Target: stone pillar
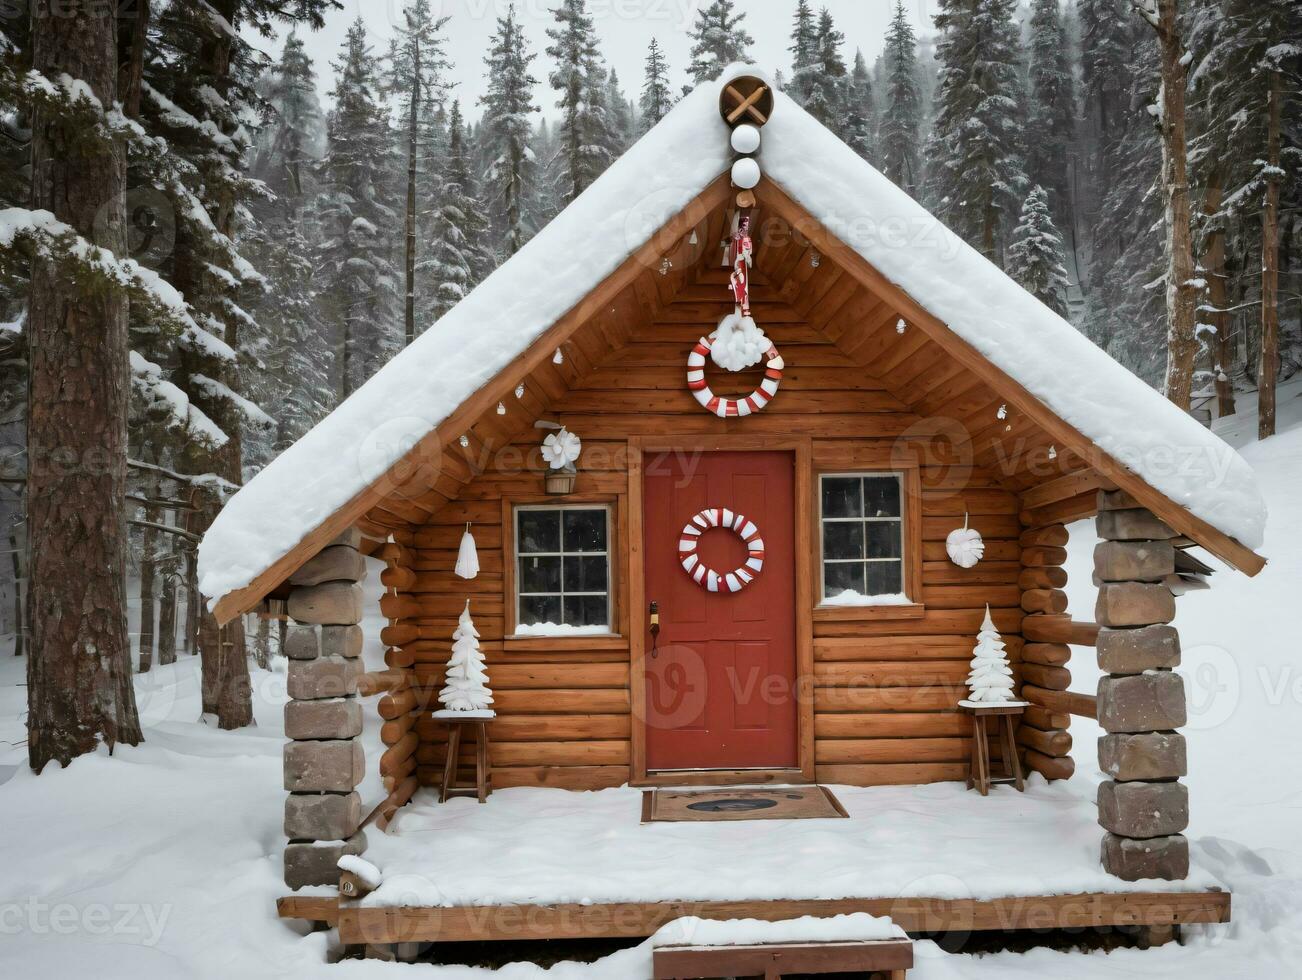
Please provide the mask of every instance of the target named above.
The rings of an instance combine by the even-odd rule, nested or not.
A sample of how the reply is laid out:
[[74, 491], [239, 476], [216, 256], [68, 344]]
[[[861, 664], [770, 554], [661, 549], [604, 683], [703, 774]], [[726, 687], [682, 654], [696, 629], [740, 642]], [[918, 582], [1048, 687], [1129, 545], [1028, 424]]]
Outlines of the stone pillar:
[[1098, 790], [1099, 823], [1104, 827], [1102, 862], [1106, 871], [1128, 881], [1144, 878], [1179, 880], [1188, 877], [1188, 841], [1182, 834], [1188, 823], [1188, 790], [1179, 780], [1187, 771], [1184, 737], [1174, 730], [1186, 723], [1186, 701], [1182, 678], [1173, 672], [1180, 659], [1179, 635], [1171, 624], [1175, 614], [1174, 597], [1164, 580], [1174, 572], [1173, 530], [1122, 491], [1100, 492], [1096, 524], [1101, 541], [1095, 548], [1095, 573], [1100, 585], [1095, 617], [1100, 626], [1096, 654], [1105, 676], [1100, 679], [1097, 698], [1098, 721], [1106, 733], [1099, 739], [1099, 765], [1109, 778]]
[[361, 672], [363, 597], [359, 582], [365, 575], [365, 562], [358, 549], [360, 535], [354, 530], [343, 533], [291, 576], [287, 611], [292, 621], [284, 649], [289, 660], [285, 717], [284, 786], [287, 792], [283, 830], [289, 839], [284, 856], [285, 881], [292, 889], [312, 885], [337, 885], [339, 878], [338, 859], [345, 854], [361, 854], [366, 847], [361, 799], [355, 788], [363, 778], [365, 761], [361, 745], [362, 715], [356, 687]]

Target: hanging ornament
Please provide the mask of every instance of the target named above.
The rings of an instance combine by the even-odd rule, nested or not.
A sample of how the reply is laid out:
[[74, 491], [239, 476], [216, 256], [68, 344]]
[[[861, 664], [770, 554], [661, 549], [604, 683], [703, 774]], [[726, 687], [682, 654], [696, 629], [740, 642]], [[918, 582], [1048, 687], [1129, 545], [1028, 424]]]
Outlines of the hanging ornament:
[[714, 394], [705, 380], [704, 371], [707, 356], [711, 355], [711, 342], [709, 338], [701, 338], [689, 354], [687, 378], [689, 388], [700, 405], [719, 418], [748, 416], [764, 408], [776, 393], [781, 380], [784, 363], [775, 346], [771, 344], [766, 352], [767, 364], [764, 377], [759, 387], [749, 395], [739, 399], [719, 397]]
[[1048, 459], [1052, 460], [1056, 459], [1058, 454], [1055, 445], [1051, 445], [1048, 451]]
[[742, 215], [739, 220], [737, 229], [729, 242], [728, 263], [733, 269], [729, 279], [729, 287], [733, 295], [737, 313], [741, 316], [747, 317], [751, 316], [750, 303], [750, 267], [752, 262], [753, 244], [750, 234], [750, 219], [748, 215]]
[[905, 332], [906, 326], [905, 320], [901, 318], [897, 321], [896, 328], [896, 332], [901, 335]]
[[468, 448], [470, 444], [469, 436], [464, 434], [459, 437], [459, 443], [462, 448]]
[[496, 411], [497, 415], [502, 416], [507, 415], [507, 410], [505, 404], [499, 400]]
[[694, 227], [690, 234], [688, 242], [689, 246], [696, 246], [698, 243], [698, 236], [697, 232]]
[[[764, 543], [755, 524], [743, 515], [724, 508], [708, 508], [692, 517], [682, 530], [678, 547], [678, 556], [681, 565], [697, 584], [712, 592], [726, 591], [735, 593], [745, 587], [762, 571], [765, 551]], [[721, 574], [702, 563], [696, 551], [701, 533], [711, 528], [723, 528], [735, 531], [747, 547], [748, 555], [746, 562], [730, 572]]]
[[515, 389], [514, 393], [516, 398], [519, 399], [523, 398], [525, 391], [525, 385], [521, 382]]
[[968, 516], [966, 512], [963, 527], [950, 532], [946, 540], [946, 547], [949, 558], [956, 565], [965, 569], [974, 567], [983, 558], [984, 544], [981, 534], [976, 529], [968, 527]]
[[562, 349], [558, 347], [555, 351], [552, 359], [553, 363], [558, 365], [563, 363], [564, 359]]
[[471, 523], [467, 522], [459, 547], [458, 554], [454, 569], [456, 575], [464, 579], [472, 579], [476, 577], [480, 568], [477, 553], [476, 543], [471, 531]]
[[658, 271], [661, 276], [667, 276], [668, 273], [673, 266], [672, 261], [667, 256], [662, 258]]
[[811, 253], [810, 260], [810, 267], [816, 269], [820, 267], [821, 263], [821, 255], [816, 249]]
[[1003, 420], [1007, 418], [1007, 408], [1006, 404], [1001, 404], [997, 412], [997, 417], [999, 420]]

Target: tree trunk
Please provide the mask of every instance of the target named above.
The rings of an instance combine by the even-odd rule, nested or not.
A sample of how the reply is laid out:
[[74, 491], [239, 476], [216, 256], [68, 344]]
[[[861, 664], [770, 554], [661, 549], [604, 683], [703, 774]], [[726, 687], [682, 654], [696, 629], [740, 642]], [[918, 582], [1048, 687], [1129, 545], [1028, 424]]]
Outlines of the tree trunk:
[[[138, 672], [143, 673], [150, 671], [153, 663], [155, 643], [155, 597], [154, 593], [155, 577], [155, 565], [154, 552], [157, 546], [157, 533], [153, 527], [144, 527], [142, 537], [142, 549], [140, 566]], [[158, 512], [156, 508], [145, 508], [145, 520], [157, 524]], [[157, 492], [156, 482], [146, 493]]]
[[[198, 633], [198, 610], [203, 600], [198, 591], [197, 580], [196, 554], [192, 548], [185, 553], [185, 578], [186, 600], [184, 626], [184, 650], [187, 655], [197, 654], [196, 642]], [[196, 499], [192, 495], [192, 502]]]
[[[1206, 249], [1202, 264], [1208, 281], [1208, 320], [1215, 328], [1212, 363], [1217, 397], [1217, 416], [1224, 417], [1235, 413], [1235, 401], [1231, 372], [1233, 368], [1233, 348], [1231, 342], [1231, 319], [1226, 311], [1228, 306], [1225, 252], [1225, 228], [1219, 221], [1207, 236]], [[1223, 173], [1214, 168], [1208, 177], [1204, 211], [1209, 218], [1220, 212], [1223, 196]]]
[[[39, 773], [51, 759], [65, 765], [100, 742], [138, 744], [141, 735], [131, 678], [125, 578], [128, 549], [126, 491], [128, 384], [128, 340], [125, 296], [110, 288], [88, 289], [73, 269], [38, 254], [33, 260], [28, 321], [29, 361], [27, 440], [29, 460], [27, 490], [30, 652], [27, 670], [29, 765]], [[125, 254], [125, 159], [122, 145], [90, 133], [70, 130], [57, 116], [38, 110], [32, 128], [33, 207], [48, 210], [86, 238], [118, 254]], [[86, 84], [105, 107], [117, 100], [117, 3], [107, 0], [56, 10], [45, 4], [33, 7], [33, 68], [49, 79], [67, 75]]]
[[170, 555], [162, 579], [159, 602], [158, 649], [158, 662], [160, 666], [176, 663], [176, 636], [177, 584], [178, 570], [174, 567], [175, 558]]
[[410, 345], [415, 337], [414, 294], [415, 290], [417, 147], [419, 101], [421, 97], [420, 85], [421, 71], [419, 42], [412, 31], [411, 36], [414, 52], [414, 68], [408, 126], [408, 164], [406, 198], [405, 249], [405, 344]]
[[26, 633], [23, 596], [23, 584], [22, 555], [20, 551], [16, 527], [10, 534], [11, 553], [14, 587], [14, 656], [21, 656], [25, 653], [24, 646]]
[[1279, 206], [1281, 73], [1276, 69], [1270, 73], [1267, 112], [1267, 128], [1266, 185], [1262, 213], [1261, 347], [1258, 377], [1258, 438], [1264, 439], [1276, 433], [1276, 385], [1279, 363], [1278, 276], [1278, 214]]
[[257, 622], [254, 646], [254, 659], [258, 666], [265, 670], [270, 668], [270, 621], [264, 617], [258, 616]]
[[1190, 407], [1193, 373], [1199, 345], [1196, 335], [1197, 290], [1192, 249], [1190, 194], [1187, 173], [1185, 99], [1187, 72], [1178, 21], [1177, 0], [1157, 0], [1156, 31], [1160, 46], [1161, 80], [1159, 127], [1162, 145], [1162, 175], [1167, 233], [1167, 272], [1166, 299], [1168, 319], [1168, 354], [1165, 384], [1166, 397], [1187, 412]]
[[277, 622], [278, 632], [277, 653], [281, 655], [285, 655], [285, 648], [288, 632], [288, 621], [287, 616], [282, 615]]

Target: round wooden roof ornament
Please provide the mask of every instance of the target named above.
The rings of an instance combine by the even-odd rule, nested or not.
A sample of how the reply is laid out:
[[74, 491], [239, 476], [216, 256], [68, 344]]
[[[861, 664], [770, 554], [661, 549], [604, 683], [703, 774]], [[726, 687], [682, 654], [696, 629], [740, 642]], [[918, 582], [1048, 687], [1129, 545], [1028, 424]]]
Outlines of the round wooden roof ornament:
[[730, 128], [745, 123], [761, 127], [767, 122], [772, 112], [774, 101], [773, 93], [767, 82], [755, 76], [737, 76], [724, 85], [720, 97], [720, 113]]

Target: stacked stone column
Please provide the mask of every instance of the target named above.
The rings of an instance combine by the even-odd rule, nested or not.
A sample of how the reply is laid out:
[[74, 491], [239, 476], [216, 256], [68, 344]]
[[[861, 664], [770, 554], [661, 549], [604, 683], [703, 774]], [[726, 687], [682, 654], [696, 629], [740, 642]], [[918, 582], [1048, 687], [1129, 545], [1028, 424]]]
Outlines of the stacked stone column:
[[365, 574], [365, 562], [358, 550], [360, 535], [354, 530], [343, 534], [291, 575], [287, 612], [293, 621], [286, 642], [289, 700], [285, 707], [286, 746], [284, 752], [284, 787], [289, 793], [285, 807], [284, 832], [289, 839], [284, 858], [285, 882], [291, 887], [338, 884], [340, 873], [336, 863], [343, 854], [361, 854], [365, 849], [362, 803], [356, 788], [364, 776], [364, 756], [360, 740], [362, 715], [356, 689], [361, 672], [363, 596], [359, 582]]
[[1181, 834], [1188, 824], [1188, 793], [1179, 778], [1187, 774], [1185, 740], [1176, 730], [1187, 722], [1183, 679], [1172, 670], [1180, 661], [1179, 639], [1172, 622], [1175, 614], [1174, 596], [1164, 581], [1174, 572], [1173, 530], [1122, 491], [1102, 492], [1099, 497], [1095, 570], [1100, 585], [1095, 617], [1101, 628], [1097, 640], [1098, 663], [1105, 674], [1098, 686], [1098, 721], [1106, 733], [1099, 739], [1099, 767], [1111, 778], [1100, 785], [1098, 795], [1099, 823], [1107, 830], [1101, 846], [1104, 870], [1125, 880], [1148, 878], [1179, 880], [1188, 876], [1188, 840]]

